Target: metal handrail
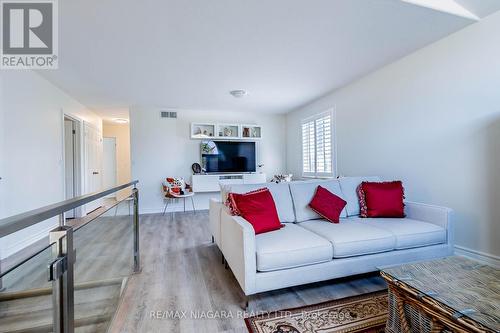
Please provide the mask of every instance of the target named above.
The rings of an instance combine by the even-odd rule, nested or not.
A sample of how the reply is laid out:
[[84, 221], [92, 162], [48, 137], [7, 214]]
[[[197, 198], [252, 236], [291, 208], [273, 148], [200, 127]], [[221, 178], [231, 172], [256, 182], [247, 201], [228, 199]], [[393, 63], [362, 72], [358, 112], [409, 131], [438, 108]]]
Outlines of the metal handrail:
[[[75, 225], [71, 223], [70, 225], [75, 232], [96, 220], [109, 210], [114, 208], [121, 203], [126, 200], [130, 198], [134, 199], [134, 191], [130, 195], [116, 202], [109, 206], [104, 207], [104, 210], [100, 211], [96, 210], [87, 216], [94, 215], [89, 219], [84, 218], [82, 222]], [[35, 252], [28, 255], [21, 260], [13, 264], [7, 265], [7, 270], [0, 270], [0, 285], [1, 283], [1, 277], [8, 275], [12, 271], [16, 270], [19, 267], [23, 265], [30, 260], [49, 248], [54, 244], [50, 243], [49, 244], [40, 249]], [[99, 212], [95, 215], [94, 214], [95, 212]]]
[[134, 185], [134, 188], [139, 181], [135, 179], [134, 181], [104, 190], [77, 197], [54, 204], [43, 207], [23, 213], [9, 217], [0, 220], [0, 238], [8, 235], [48, 219], [59, 215], [90, 202], [106, 196], [110, 194]]

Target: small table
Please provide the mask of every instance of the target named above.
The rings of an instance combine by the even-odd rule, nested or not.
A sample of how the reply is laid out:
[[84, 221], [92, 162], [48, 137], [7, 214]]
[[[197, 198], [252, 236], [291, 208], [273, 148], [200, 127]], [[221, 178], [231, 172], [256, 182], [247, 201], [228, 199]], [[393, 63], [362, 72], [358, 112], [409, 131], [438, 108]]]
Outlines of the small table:
[[436, 332], [500, 332], [500, 270], [462, 257], [455, 256], [442, 259], [381, 269], [381, 276], [388, 282], [389, 292], [389, 316], [386, 328], [387, 333]]
[[[184, 194], [178, 194], [174, 192], [169, 191], [169, 192], [165, 194], [165, 198], [166, 202], [165, 207], [164, 205], [163, 215], [165, 215], [170, 200], [183, 199], [184, 208], [184, 212], [186, 212], [186, 199], [190, 197], [192, 205], [193, 211], [193, 213], [196, 213], [193, 197], [195, 193], [186, 191], [185, 190]], [[171, 214], [173, 219], [174, 210], [172, 210]]]

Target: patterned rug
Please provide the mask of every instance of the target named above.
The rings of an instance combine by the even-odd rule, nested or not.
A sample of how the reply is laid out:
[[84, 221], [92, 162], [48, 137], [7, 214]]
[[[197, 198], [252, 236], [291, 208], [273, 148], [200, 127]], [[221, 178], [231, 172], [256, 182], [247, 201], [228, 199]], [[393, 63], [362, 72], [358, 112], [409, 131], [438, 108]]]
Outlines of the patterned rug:
[[388, 306], [387, 291], [380, 291], [378, 292], [336, 300], [309, 306], [279, 311], [247, 318], [245, 320], [248, 329], [250, 333], [367, 333], [379, 333], [384, 332], [385, 324], [388, 313]]

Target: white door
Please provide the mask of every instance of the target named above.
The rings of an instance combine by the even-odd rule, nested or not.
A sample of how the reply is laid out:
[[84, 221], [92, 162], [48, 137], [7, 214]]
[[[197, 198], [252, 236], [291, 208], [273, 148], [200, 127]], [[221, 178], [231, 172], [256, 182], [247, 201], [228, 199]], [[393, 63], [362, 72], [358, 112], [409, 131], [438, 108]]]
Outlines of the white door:
[[[101, 191], [102, 187], [102, 136], [99, 130], [88, 123], [85, 123], [84, 127], [85, 135], [85, 188], [85, 194]], [[86, 205], [86, 214], [102, 206], [102, 200], [96, 200]]]
[[[116, 151], [116, 138], [112, 137], [104, 138], [103, 139], [103, 186], [105, 189], [113, 187], [117, 185], [117, 174]], [[115, 197], [116, 193], [109, 196], [110, 197]]]
[[[65, 170], [65, 199], [72, 199], [75, 195], [75, 154], [75, 136], [76, 132], [74, 126], [74, 122], [69, 119], [64, 119], [64, 136], [65, 164], [64, 162]], [[66, 218], [74, 218], [74, 209], [66, 213]]]

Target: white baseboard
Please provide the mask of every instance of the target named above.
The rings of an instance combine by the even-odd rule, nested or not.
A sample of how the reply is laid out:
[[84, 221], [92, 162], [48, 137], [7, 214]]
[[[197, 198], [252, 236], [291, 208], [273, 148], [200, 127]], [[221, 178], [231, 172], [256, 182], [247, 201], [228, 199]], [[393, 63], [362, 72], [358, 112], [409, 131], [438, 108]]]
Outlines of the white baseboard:
[[[163, 208], [141, 208], [140, 210], [140, 214], [152, 214], [163, 213]], [[170, 205], [166, 212], [166, 214], [174, 212], [182, 212], [184, 211], [183, 207], [174, 207], [174, 209], [170, 209]], [[193, 212], [192, 207], [186, 207], [186, 212]], [[208, 209], [209, 208], [199, 208], [201, 209], [196, 208], [196, 211], [204, 211]]]
[[460, 246], [456, 245], [455, 246], [455, 254], [477, 260], [495, 267], [499, 267], [500, 269], [500, 257], [495, 255], [490, 254]]

